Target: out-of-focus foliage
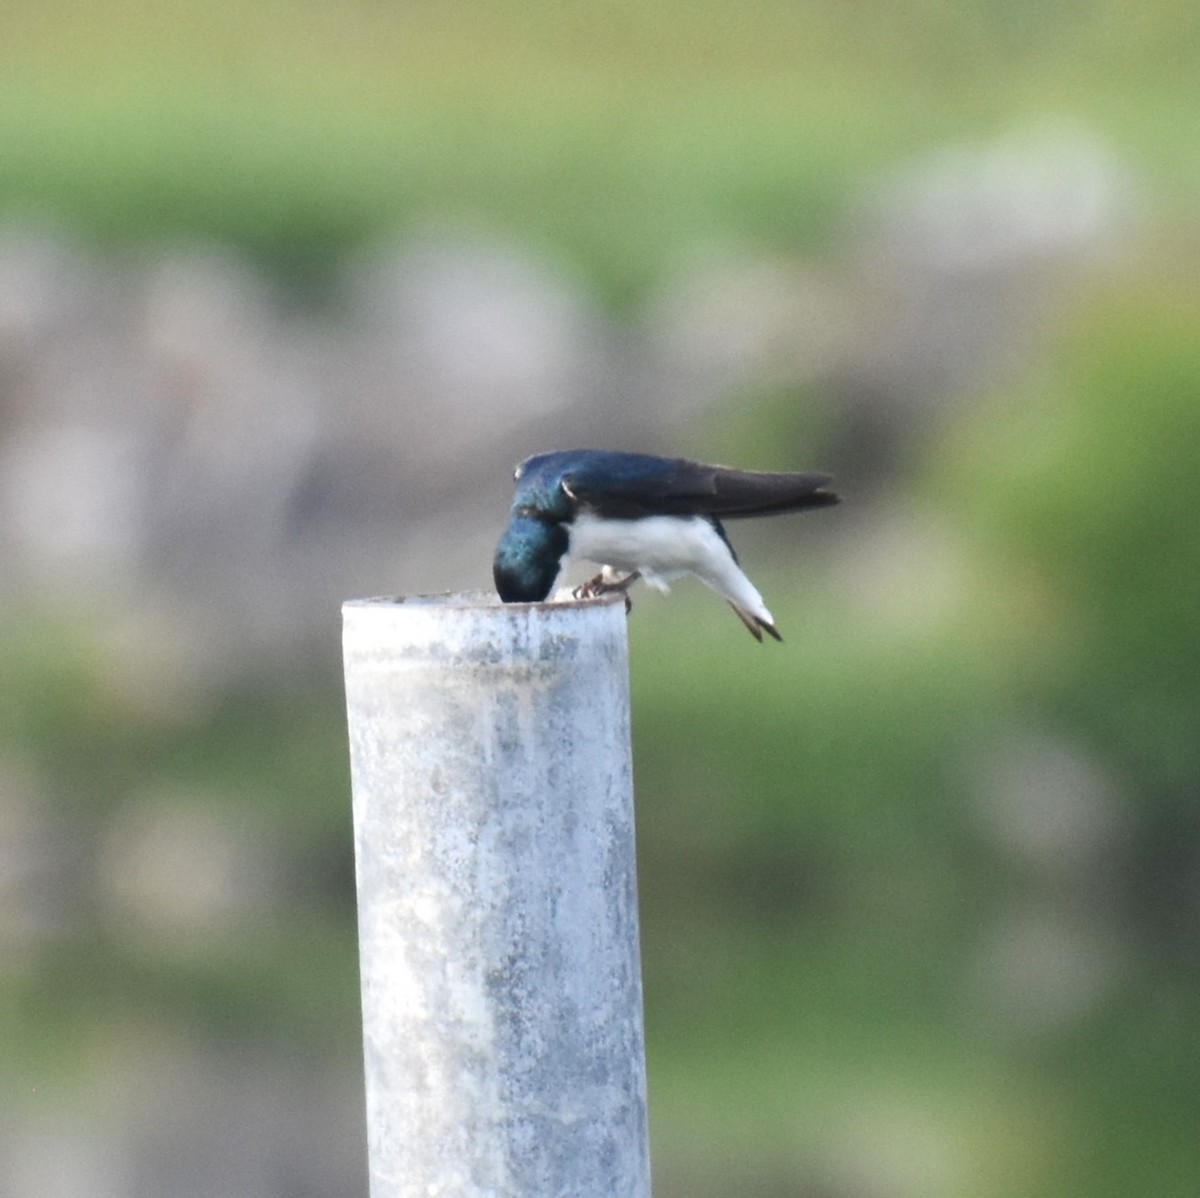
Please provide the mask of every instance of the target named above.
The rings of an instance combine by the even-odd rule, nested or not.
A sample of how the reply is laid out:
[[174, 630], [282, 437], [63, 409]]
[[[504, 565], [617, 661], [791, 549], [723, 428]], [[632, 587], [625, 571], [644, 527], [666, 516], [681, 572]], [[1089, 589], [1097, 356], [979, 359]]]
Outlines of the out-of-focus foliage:
[[0, 45], [0, 204], [7, 233], [0, 250], [0, 1037], [10, 1109], [0, 1131], [0, 1177], [15, 1195], [348, 1193], [362, 1168], [348, 787], [332, 595], [463, 582], [483, 586], [512, 461], [530, 437], [617, 443], [771, 467], [833, 468], [846, 497], [841, 509], [730, 532], [787, 638], [762, 648], [700, 587], [636, 596], [631, 623], [643, 927], [656, 1194], [924, 1198], [1192, 1196], [1200, 1187], [1200, 969], [1200, 603], [1200, 398], [1198, 13], [1195, 4], [763, 3], [235, 4], [20, 4]]
[[939, 485], [951, 471], [963, 494], [961, 530], [1001, 574], [1007, 565], [1039, 589], [1046, 669], [1036, 677], [1047, 714], [1068, 722], [1138, 781], [1139, 800], [1191, 820], [1200, 765], [1200, 692], [1190, 652], [1200, 641], [1200, 606], [1194, 600], [1200, 573], [1200, 541], [1190, 529], [1198, 492], [1194, 458], [1200, 443], [1200, 299], [1193, 279], [1166, 265], [1151, 278], [1141, 275], [1101, 289], [1072, 314], [1070, 325], [1020, 386], [997, 394], [946, 439]]
[[[842, 1137], [896, 1155], [886, 1193], [1116, 1194], [1144, 1185], [1181, 1195], [1200, 1175], [1193, 1125], [1200, 1069], [1180, 1041], [1200, 979], [1193, 947], [1200, 932], [1200, 843], [1197, 655], [1200, 651], [1195, 455], [1200, 442], [1200, 315], [1192, 289], [1173, 287], [1171, 273], [1110, 277], [1052, 333], [1028, 373], [945, 422], [925, 444], [908, 504], [944, 559], [915, 554], [927, 586], [857, 604], [858, 576], [840, 576], [836, 604], [776, 579], [795, 599], [777, 606], [788, 654], [748, 660], [673, 615], [634, 643], [644, 880], [652, 1043], [672, 1087], [659, 1130], [669, 1143], [703, 1126], [700, 1179], [737, 1144], [756, 1144], [764, 1159], [815, 1159], [844, 1181], [856, 1164], [827, 1156]], [[731, 1088], [703, 1089], [695, 1075], [728, 1069]], [[873, 583], [897, 582], [882, 557]], [[803, 1034], [806, 1055], [790, 1055], [791, 1035]], [[929, 610], [904, 610], [916, 594]]]
[[867, 170], [903, 161], [923, 147], [1049, 113], [1095, 123], [1132, 155], [1158, 192], [1187, 201], [1200, 180], [1192, 71], [1198, 17], [1186, 2], [1160, 0], [1133, 19], [1121, 3], [1054, 6], [923, 3], [856, 6], [766, 0], [749, 8], [726, 3], [649, 5], [470, 1], [455, 5], [266, 3], [249, 9], [224, 0], [155, 6], [140, 0], [109, 0], [82, 12], [73, 4], [20, 5], [8, 16], [0, 60], [0, 200], [38, 208], [110, 237], [197, 231], [245, 243], [295, 279], [326, 280], [332, 254], [403, 219], [439, 213], [483, 222], [577, 259], [613, 299], [641, 294], [700, 239], [723, 234], [817, 247], [835, 229]]

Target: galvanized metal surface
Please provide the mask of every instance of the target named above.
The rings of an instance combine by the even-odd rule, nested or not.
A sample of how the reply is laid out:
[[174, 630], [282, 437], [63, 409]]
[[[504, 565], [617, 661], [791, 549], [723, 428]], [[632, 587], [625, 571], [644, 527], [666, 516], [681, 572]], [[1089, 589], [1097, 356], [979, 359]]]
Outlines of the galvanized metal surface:
[[622, 601], [500, 606], [493, 596], [470, 594], [415, 599], [354, 601], [344, 606], [344, 649], [355, 821], [371, 1198], [645, 1198], [649, 1193], [641, 987], [635, 878], [626, 631]]

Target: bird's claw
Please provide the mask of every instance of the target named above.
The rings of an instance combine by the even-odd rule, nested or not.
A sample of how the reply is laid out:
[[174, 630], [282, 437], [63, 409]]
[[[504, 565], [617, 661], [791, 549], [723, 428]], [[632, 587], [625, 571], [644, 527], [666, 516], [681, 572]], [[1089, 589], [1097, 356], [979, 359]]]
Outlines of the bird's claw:
[[574, 598], [579, 599], [595, 598], [616, 592], [622, 593], [627, 615], [632, 611], [632, 601], [628, 592], [631, 585], [640, 578], [640, 571], [634, 571], [618, 582], [608, 582], [602, 573], [576, 587], [572, 593]]
[[596, 597], [603, 593], [603, 589], [606, 585], [600, 573], [593, 578], [575, 587], [572, 592], [573, 597], [580, 600]]

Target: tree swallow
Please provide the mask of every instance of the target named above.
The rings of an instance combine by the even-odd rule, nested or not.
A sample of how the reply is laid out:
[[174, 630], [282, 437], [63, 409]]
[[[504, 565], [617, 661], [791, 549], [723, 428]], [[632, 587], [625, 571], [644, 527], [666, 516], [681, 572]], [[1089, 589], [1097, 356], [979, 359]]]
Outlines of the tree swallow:
[[759, 642], [763, 632], [782, 641], [763, 599], [742, 570], [720, 520], [773, 514], [836, 504], [839, 497], [824, 488], [832, 479], [824, 474], [749, 472], [686, 460], [622, 452], [581, 449], [537, 454], [520, 463], [515, 472], [516, 487], [508, 524], [495, 550], [493, 571], [496, 588], [503, 602], [539, 602], [551, 595], [562, 572], [574, 560], [586, 560], [603, 567], [600, 574], [574, 591], [577, 598], [627, 589], [638, 577], [665, 593], [670, 582], [690, 572], [723, 597]]

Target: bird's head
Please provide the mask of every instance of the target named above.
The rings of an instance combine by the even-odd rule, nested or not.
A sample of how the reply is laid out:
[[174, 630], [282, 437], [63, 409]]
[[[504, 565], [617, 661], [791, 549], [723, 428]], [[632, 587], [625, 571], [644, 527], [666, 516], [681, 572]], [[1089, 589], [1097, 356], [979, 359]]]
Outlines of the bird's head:
[[493, 575], [498, 594], [503, 602], [539, 602], [547, 598], [559, 573], [569, 542], [569, 534], [562, 524], [516, 511], [513, 515], [496, 548], [493, 565]]

